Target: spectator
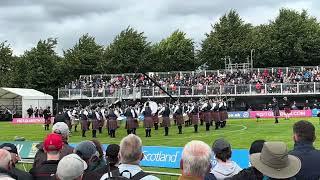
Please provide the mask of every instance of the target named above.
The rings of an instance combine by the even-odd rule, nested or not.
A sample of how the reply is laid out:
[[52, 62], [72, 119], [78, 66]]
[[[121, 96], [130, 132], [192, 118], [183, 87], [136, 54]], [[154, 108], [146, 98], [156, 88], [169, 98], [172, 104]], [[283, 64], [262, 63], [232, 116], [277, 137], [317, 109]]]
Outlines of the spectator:
[[[62, 122], [59, 122], [54, 125], [53, 124], [52, 131], [54, 133], [59, 134], [62, 136], [63, 144], [64, 142], [63, 147], [60, 154], [60, 159], [69, 154], [73, 153], [73, 147], [72, 147], [68, 144], [69, 134], [69, 130], [68, 125]], [[35, 156], [33, 167], [38, 167], [40, 166], [42, 162], [46, 161], [47, 159], [46, 153], [44, 151], [43, 147], [43, 143], [41, 143], [36, 146], [38, 149], [38, 150]]]
[[12, 161], [10, 153], [8, 151], [4, 149], [0, 149], [0, 179], [13, 180], [17, 179], [17, 177], [9, 171], [12, 169]]
[[11, 155], [12, 163], [12, 169], [9, 171], [16, 176], [17, 176], [17, 179], [30, 180], [32, 180], [32, 176], [28, 173], [21, 170], [15, 167], [15, 166], [21, 159], [18, 153], [17, 149], [15, 145], [10, 143], [5, 143], [1, 145], [0, 144], [0, 149], [4, 149], [8, 151]]
[[96, 170], [100, 162], [99, 155], [99, 153], [95, 145], [92, 141], [82, 141], [82, 142], [78, 144], [74, 150], [74, 153], [78, 155], [80, 157], [87, 163], [88, 167], [85, 172], [84, 176], [86, 176], [87, 173], [90, 173]]
[[214, 164], [212, 166], [210, 173], [215, 175], [215, 177], [219, 180], [221, 180], [232, 176], [235, 175], [242, 170], [235, 162], [230, 159], [232, 154], [231, 147], [231, 145], [225, 140], [221, 138], [221, 139], [216, 140], [213, 144], [212, 149], [214, 153], [216, 160]]
[[[229, 180], [258, 180], [263, 179], [263, 174], [254, 167], [252, 166], [250, 167], [242, 170], [237, 174], [235, 175], [230, 178], [226, 178]], [[249, 152], [250, 155], [255, 153], [259, 153], [261, 152], [265, 141], [263, 140], [255, 140], [251, 145]]]
[[27, 110], [28, 116], [30, 119], [33, 115], [34, 111], [31, 105], [30, 106]]
[[297, 175], [296, 176], [297, 179], [305, 179], [303, 178], [310, 180], [316, 179], [318, 180], [320, 177], [320, 151], [316, 149], [313, 145], [314, 142], [316, 138], [315, 133], [315, 129], [314, 125], [310, 122], [303, 120], [297, 122], [293, 125], [293, 129], [294, 149], [288, 153], [295, 156], [297, 156], [301, 161], [301, 169]]
[[[144, 156], [142, 150], [142, 143], [141, 139], [137, 136], [133, 134], [129, 134], [129, 135], [123, 138], [120, 143], [120, 150], [119, 154], [120, 162], [118, 174], [123, 174], [121, 175], [127, 178], [135, 178], [143, 180], [158, 180], [160, 179], [156, 177], [143, 172], [139, 165]], [[106, 180], [104, 179], [108, 178], [108, 174], [106, 174], [101, 177], [101, 180]], [[110, 176], [115, 177], [116, 172], [112, 172]]]
[[210, 170], [211, 155], [212, 153], [209, 146], [205, 143], [201, 141], [192, 140], [184, 146], [180, 163], [180, 166], [182, 170], [182, 174], [179, 178], [179, 180], [202, 180], [204, 179], [206, 175]]
[[264, 179], [290, 179], [298, 173], [301, 167], [301, 161], [297, 157], [288, 154], [287, 147], [285, 143], [281, 142], [265, 142], [262, 150], [261, 153], [255, 153], [250, 155], [250, 161], [253, 167], [254, 167], [259, 171], [265, 176]]
[[69, 154], [61, 159], [58, 165], [56, 175], [56, 180], [82, 180], [82, 177], [84, 172], [87, 168], [88, 167], [85, 161], [81, 159], [78, 155], [74, 154]]
[[63, 146], [63, 141], [61, 135], [53, 133], [49, 134], [49, 136], [48, 134], [43, 143], [43, 149], [47, 156], [46, 161], [43, 161], [39, 167], [32, 168], [29, 173], [33, 175], [34, 180], [46, 180], [53, 176], [56, 172], [60, 157], [60, 153]]
[[66, 119], [64, 115], [64, 113], [63, 115], [61, 111], [60, 110], [56, 116], [55, 116], [54, 120], [53, 125], [57, 123], [58, 122], [62, 122], [66, 123]]

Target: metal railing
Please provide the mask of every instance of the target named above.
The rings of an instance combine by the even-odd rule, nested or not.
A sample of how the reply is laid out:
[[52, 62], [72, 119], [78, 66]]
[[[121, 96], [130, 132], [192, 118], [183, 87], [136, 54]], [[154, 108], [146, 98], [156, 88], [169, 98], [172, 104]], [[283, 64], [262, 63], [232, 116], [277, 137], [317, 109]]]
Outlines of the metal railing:
[[[254, 96], [295, 95], [320, 94], [320, 82], [305, 82], [303, 83], [284, 83], [256, 84], [246, 84], [224, 85], [196, 86], [184, 86], [170, 87], [168, 86], [162, 87], [174, 97], [204, 97], [227, 96]], [[129, 88], [109, 89], [98, 90], [93, 88], [85, 90], [81, 89], [58, 89], [58, 98], [61, 100], [91, 99], [104, 99], [109, 98], [128, 99], [157, 98], [166, 97], [166, 94], [158, 87], [133, 87]]]

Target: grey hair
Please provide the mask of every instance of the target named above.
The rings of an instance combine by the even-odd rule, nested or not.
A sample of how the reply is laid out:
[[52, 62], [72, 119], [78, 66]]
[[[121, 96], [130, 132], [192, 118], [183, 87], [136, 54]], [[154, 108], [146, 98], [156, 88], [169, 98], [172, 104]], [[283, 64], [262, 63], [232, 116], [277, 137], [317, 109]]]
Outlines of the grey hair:
[[11, 159], [11, 155], [10, 152], [4, 149], [0, 149], [0, 167], [5, 169], [9, 168], [8, 167], [9, 162], [13, 159]]
[[120, 162], [124, 164], [132, 164], [139, 163], [142, 153], [142, 140], [137, 136], [133, 134], [130, 134], [122, 139], [120, 143], [120, 152], [119, 150], [120, 158]]
[[192, 140], [194, 141], [191, 141], [185, 145], [183, 150], [182, 155], [183, 174], [187, 175], [198, 176], [204, 177], [208, 171], [210, 166], [211, 159], [212, 153], [210, 147], [205, 143], [201, 141], [196, 140]]

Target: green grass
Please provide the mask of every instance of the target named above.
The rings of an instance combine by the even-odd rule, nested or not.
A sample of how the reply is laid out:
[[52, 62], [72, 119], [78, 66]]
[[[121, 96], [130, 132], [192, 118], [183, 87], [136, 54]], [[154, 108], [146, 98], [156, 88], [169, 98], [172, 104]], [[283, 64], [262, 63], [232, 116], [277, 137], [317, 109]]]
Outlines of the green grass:
[[[169, 136], [165, 137], [163, 128], [160, 128], [158, 131], [152, 130], [152, 138], [144, 138], [144, 128], [138, 128], [137, 133], [142, 139], [143, 145], [150, 146], [172, 146], [183, 147], [189, 140], [201, 140], [208, 143], [210, 147], [215, 139], [222, 137], [229, 141], [234, 149], [248, 149], [252, 141], [259, 139], [263, 139], [269, 141], [283, 141], [287, 143], [290, 150], [293, 146], [292, 133], [292, 125], [302, 118], [296, 119], [285, 120], [281, 119], [279, 124], [274, 124], [274, 119], [262, 119], [257, 122], [253, 119], [249, 119], [229, 120], [225, 129], [214, 130], [211, 126], [211, 131], [206, 132], [204, 126], [200, 126], [199, 133], [193, 133], [193, 127], [183, 127], [183, 135], [177, 134], [178, 130], [176, 126], [172, 126], [169, 131]], [[16, 125], [6, 122], [0, 122], [0, 141], [10, 141], [14, 140], [14, 136], [21, 136], [25, 137], [27, 141], [42, 141], [44, 137], [49, 131], [44, 131], [43, 125]], [[116, 136], [118, 137], [113, 139], [106, 135], [106, 130], [104, 130], [103, 134], [99, 134], [97, 139], [103, 143], [119, 143], [122, 137], [126, 136], [126, 131], [122, 126], [117, 131]], [[75, 143], [92, 139], [89, 131], [86, 138], [82, 138], [80, 132], [72, 133], [72, 137], [70, 137], [70, 142]], [[178, 173], [181, 172], [177, 169], [155, 168], [145, 167], [144, 170], [161, 171]], [[319, 118], [303, 118], [310, 121], [316, 126], [317, 137], [319, 137]], [[317, 140], [314, 145], [319, 148], [320, 144], [318, 140]]]

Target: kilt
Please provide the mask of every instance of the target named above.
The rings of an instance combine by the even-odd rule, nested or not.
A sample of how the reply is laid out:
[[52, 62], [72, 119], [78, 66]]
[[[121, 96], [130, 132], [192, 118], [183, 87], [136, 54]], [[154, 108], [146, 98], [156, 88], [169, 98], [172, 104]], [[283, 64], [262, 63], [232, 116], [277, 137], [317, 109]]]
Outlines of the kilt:
[[88, 121], [86, 120], [81, 120], [81, 129], [85, 131], [89, 130], [88, 129]]
[[47, 125], [51, 124], [51, 117], [45, 117], [45, 124]]
[[207, 123], [211, 123], [212, 119], [210, 110], [209, 112], [205, 112], [204, 115], [204, 121]]
[[159, 123], [159, 119], [158, 115], [154, 115], [152, 118], [154, 123]]
[[149, 117], [144, 117], [144, 128], [152, 128], [154, 124], [153, 121], [152, 117], [151, 117], [147, 116]]
[[108, 127], [110, 130], [114, 130], [118, 128], [118, 124], [117, 119], [113, 118], [111, 118], [109, 119], [107, 125], [108, 123]]
[[198, 114], [192, 114], [192, 118], [191, 118], [193, 126], [194, 125], [198, 125], [199, 121], [199, 119]]
[[96, 130], [99, 129], [99, 120], [95, 119], [92, 121], [92, 130]]
[[289, 107], [285, 107], [287, 108], [284, 108], [286, 114], [287, 114], [291, 113], [291, 109]]
[[67, 118], [66, 123], [68, 126], [70, 130], [72, 128], [72, 124], [70, 119], [68, 119]]
[[163, 121], [162, 122], [162, 126], [165, 127], [170, 127], [171, 125], [170, 121], [170, 117], [162, 117]]
[[226, 121], [228, 119], [228, 115], [227, 111], [221, 111], [219, 112], [220, 116], [220, 121]]
[[106, 120], [102, 119], [99, 121], [99, 127], [103, 127], [104, 125], [104, 121]]
[[199, 115], [200, 120], [204, 120], [204, 112], [200, 112]]
[[185, 124], [184, 123], [184, 119], [182, 115], [176, 115], [176, 124], [179, 125]]
[[273, 110], [274, 117], [275, 116], [280, 116], [280, 112], [279, 109], [275, 109], [277, 110]]
[[211, 113], [213, 121], [218, 122], [219, 122], [221, 118], [220, 117], [220, 112], [216, 111], [215, 111]]
[[125, 124], [125, 129], [132, 129], [137, 128], [137, 122], [134, 118], [130, 117], [127, 117], [126, 126]]

